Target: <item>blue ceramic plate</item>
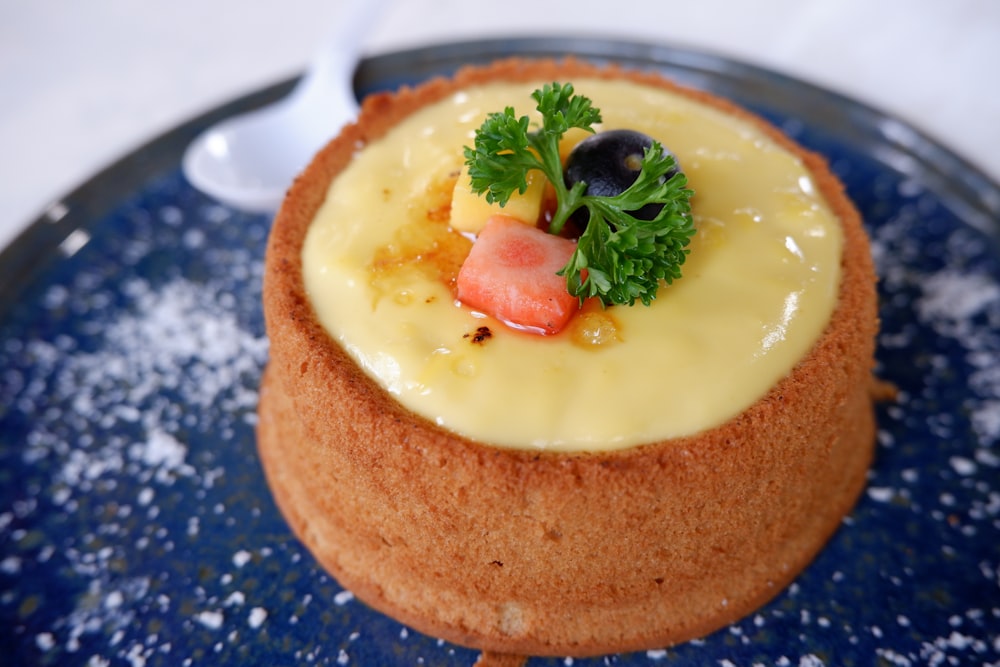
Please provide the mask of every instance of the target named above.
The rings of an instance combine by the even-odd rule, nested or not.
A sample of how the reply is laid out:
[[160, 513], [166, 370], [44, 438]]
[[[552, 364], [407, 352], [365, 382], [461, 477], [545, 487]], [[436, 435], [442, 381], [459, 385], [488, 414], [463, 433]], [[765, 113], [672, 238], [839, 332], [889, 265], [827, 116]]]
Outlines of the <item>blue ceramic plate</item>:
[[[289, 90], [288, 81], [198, 118], [145, 146], [67, 196], [0, 255], [0, 663], [23, 665], [193, 665], [198, 664], [471, 665], [478, 654], [418, 634], [362, 605], [321, 570], [289, 531], [273, 504], [258, 463], [253, 432], [258, 381], [267, 353], [260, 306], [261, 259], [270, 220], [217, 205], [192, 189], [180, 174], [180, 156], [191, 137], [220, 117], [264, 103]], [[998, 664], [1000, 655], [1000, 188], [958, 157], [907, 125], [846, 98], [787, 77], [706, 54], [653, 45], [558, 37], [451, 44], [369, 58], [356, 74], [359, 93], [390, 88], [503, 55], [575, 55], [654, 70], [732, 98], [768, 117], [802, 143], [827, 155], [869, 224], [881, 280], [880, 374], [901, 389], [900, 401], [881, 409], [878, 451], [866, 493], [820, 557], [776, 600], [743, 620], [700, 641], [658, 651], [587, 659], [533, 659], [529, 665], [784, 665], [801, 666]]]

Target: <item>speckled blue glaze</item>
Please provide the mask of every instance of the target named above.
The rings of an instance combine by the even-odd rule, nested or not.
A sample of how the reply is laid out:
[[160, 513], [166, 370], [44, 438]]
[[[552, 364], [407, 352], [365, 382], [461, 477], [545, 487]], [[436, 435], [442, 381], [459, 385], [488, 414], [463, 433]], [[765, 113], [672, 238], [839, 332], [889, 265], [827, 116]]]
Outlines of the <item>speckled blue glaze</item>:
[[[210, 203], [186, 184], [177, 165], [186, 140], [209, 121], [207, 116], [159, 141], [81, 188], [3, 254], [0, 309], [0, 663], [16, 665], [472, 665], [478, 654], [419, 634], [363, 606], [321, 570], [290, 532], [270, 499], [256, 455], [254, 433], [257, 387], [267, 354], [260, 304], [262, 258], [270, 220]], [[870, 226], [881, 283], [880, 375], [900, 388], [900, 401], [879, 408], [879, 444], [868, 489], [832, 541], [790, 588], [757, 612], [708, 638], [660, 651], [586, 659], [531, 659], [530, 666], [781, 665], [805, 666], [999, 664], [1000, 648], [1000, 189], [942, 148], [900, 123], [825, 91], [757, 69], [700, 54], [653, 46], [551, 39], [449, 45], [370, 59], [358, 74], [361, 91], [383, 89], [504, 53], [542, 54], [566, 52], [655, 69], [746, 103], [828, 158]], [[14, 275], [10, 266], [27, 252], [34, 272]]]

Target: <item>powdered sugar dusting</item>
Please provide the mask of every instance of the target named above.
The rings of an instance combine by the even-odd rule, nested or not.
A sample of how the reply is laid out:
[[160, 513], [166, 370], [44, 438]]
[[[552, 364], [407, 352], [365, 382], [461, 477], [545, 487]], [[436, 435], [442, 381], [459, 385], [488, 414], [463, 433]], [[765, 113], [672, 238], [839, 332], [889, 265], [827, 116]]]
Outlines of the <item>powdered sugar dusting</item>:
[[[0, 542], [11, 547], [0, 559], [0, 576], [41, 583], [63, 582], [66, 604], [54, 604], [46, 593], [0, 594], [0, 610], [15, 632], [32, 637], [15, 662], [102, 665], [190, 665], [202, 662], [248, 664], [249, 652], [300, 625], [343, 627], [355, 608], [352, 598], [305, 556], [273, 508], [257, 462], [253, 436], [260, 378], [269, 350], [260, 318], [260, 285], [266, 225], [213, 206], [200, 210], [197, 229], [184, 229], [187, 214], [169, 205], [151, 217], [146, 209], [129, 210], [117, 223], [127, 230], [111, 236], [118, 244], [108, 262], [86, 255], [98, 246], [84, 244], [72, 258], [80, 263], [41, 290], [29, 323], [20, 335], [0, 338], [0, 434], [21, 433], [16, 448], [0, 447], [7, 464], [27, 471], [26, 479], [0, 487], [19, 490], [8, 509], [0, 508]], [[323, 646], [358, 640], [360, 633], [348, 629], [337, 639], [310, 630], [304, 640], [315, 645], [283, 654], [291, 663], [331, 663], [336, 656]], [[188, 261], [186, 275], [174, 270], [175, 263]], [[330, 608], [342, 609], [342, 617], [331, 623]], [[196, 254], [184, 261], [182, 247]], [[180, 246], [168, 235], [183, 234]]]
[[[917, 646], [888, 637], [881, 627], [871, 626], [880, 640], [874, 651], [886, 665], [1000, 664], [1000, 650], [983, 636], [1000, 636], [1000, 587], [997, 580], [1000, 552], [983, 546], [1000, 544], [1000, 498], [995, 484], [1000, 472], [997, 446], [1000, 441], [1000, 279], [995, 248], [967, 229], [957, 228], [943, 237], [923, 238], [914, 233], [934, 228], [933, 218], [941, 213], [916, 192], [915, 205], [902, 207], [893, 219], [875, 230], [875, 252], [888, 304], [883, 310], [903, 312], [912, 307], [914, 320], [890, 317], [880, 338], [886, 360], [901, 359], [894, 366], [906, 387], [897, 405], [888, 407], [886, 427], [918, 439], [924, 432], [926, 453], [898, 451], [907, 441], [882, 440], [894, 449], [885, 458], [913, 456], [915, 460], [931, 460], [931, 467], [902, 466], [897, 477], [887, 465], [867, 491], [869, 497], [892, 513], [886, 520], [925, 526], [918, 532], [924, 545], [936, 543], [945, 562], [952, 562], [962, 553], [979, 553], [978, 571], [966, 571], [969, 608], [944, 618], [927, 612], [915, 621], [913, 604], [901, 607], [895, 621], [900, 628], [920, 627], [926, 638]], [[929, 558], [925, 564], [918, 558], [886, 575], [891, 586], [901, 590], [916, 578], [918, 569], [943, 567]], [[943, 586], [928, 591], [932, 595], [944, 595]], [[966, 627], [968, 636], [957, 630]]]
[[955, 339], [966, 351], [966, 358], [972, 369], [968, 384], [975, 392], [977, 399], [971, 407], [971, 422], [983, 445], [991, 445], [1000, 440], [1000, 284], [997, 276], [949, 269], [926, 277], [922, 283], [923, 294], [917, 303], [917, 311], [923, 320], [944, 336]]
[[[917, 311], [922, 319], [940, 326], [946, 323], [955, 326], [961, 325], [970, 319], [995, 305], [1000, 298], [1000, 287], [992, 276], [950, 269], [927, 276], [922, 282], [923, 296], [917, 304]], [[967, 325], [961, 328], [967, 331]]]
[[[144, 280], [132, 279], [121, 286], [134, 306], [100, 328], [98, 345], [86, 349], [70, 339], [30, 340], [24, 344], [24, 355], [35, 360], [47, 380], [30, 383], [18, 394], [17, 407], [24, 414], [41, 414], [23, 447], [23, 461], [60, 461], [51, 483], [49, 501], [68, 515], [78, 512], [84, 496], [112, 489], [128, 479], [140, 486], [132, 504], [118, 502], [104, 506], [105, 518], [96, 533], [59, 550], [68, 568], [89, 580], [89, 588], [67, 616], [55, 619], [52, 632], [42, 633], [48, 651], [62, 640], [64, 651], [77, 654], [95, 633], [110, 634], [108, 658], [116, 656], [134, 665], [147, 662], [155, 650], [170, 651], [167, 643], [152, 647], [127, 641], [126, 632], [136, 618], [136, 607], [171, 607], [170, 598], [149, 596], [156, 584], [150, 576], [123, 578], [118, 574], [129, 545], [107, 538], [124, 534], [139, 517], [150, 529], [140, 531], [132, 547], [144, 553], [175, 551], [176, 539], [165, 526], [154, 529], [160, 510], [157, 499], [169, 494], [178, 479], [189, 478], [194, 488], [206, 487], [215, 476], [192, 465], [187, 436], [192, 426], [190, 406], [218, 406], [246, 421], [256, 405], [256, 392], [245, 380], [256, 377], [266, 357], [267, 343], [263, 336], [244, 330], [233, 313], [218, 307], [219, 294], [210, 287], [178, 279], [155, 288]], [[220, 630], [225, 620], [221, 610], [192, 610], [192, 619], [205, 628]], [[64, 438], [65, 424], [70, 423], [82, 434], [73, 442]], [[59, 308], [66, 299], [50, 297], [48, 302]], [[94, 665], [105, 658], [94, 654]]]

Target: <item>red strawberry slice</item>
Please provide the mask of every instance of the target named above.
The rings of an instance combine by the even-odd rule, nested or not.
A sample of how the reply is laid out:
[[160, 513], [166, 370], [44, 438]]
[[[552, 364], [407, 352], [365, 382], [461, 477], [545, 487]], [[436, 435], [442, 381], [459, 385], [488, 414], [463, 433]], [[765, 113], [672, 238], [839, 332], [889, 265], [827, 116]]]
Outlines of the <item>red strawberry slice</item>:
[[561, 330], [579, 309], [579, 300], [567, 291], [565, 277], [556, 274], [568, 261], [575, 249], [574, 241], [547, 233], [536, 227], [505, 215], [493, 215], [479, 234], [457, 277], [458, 299], [472, 308], [482, 311], [513, 327], [544, 334], [554, 334]]

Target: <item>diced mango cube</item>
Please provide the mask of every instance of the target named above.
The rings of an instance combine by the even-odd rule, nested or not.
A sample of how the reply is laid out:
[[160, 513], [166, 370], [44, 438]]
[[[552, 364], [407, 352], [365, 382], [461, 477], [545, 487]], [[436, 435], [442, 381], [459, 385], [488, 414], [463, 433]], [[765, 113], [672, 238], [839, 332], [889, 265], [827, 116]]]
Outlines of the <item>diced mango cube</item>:
[[486, 201], [485, 195], [478, 195], [471, 191], [467, 165], [463, 167], [453, 190], [451, 206], [451, 227], [457, 231], [477, 234], [491, 217], [498, 214], [515, 218], [529, 224], [535, 224], [540, 215], [547, 181], [543, 173], [537, 169], [528, 172], [526, 178], [528, 186], [523, 194], [514, 192], [505, 205], [491, 204]]

